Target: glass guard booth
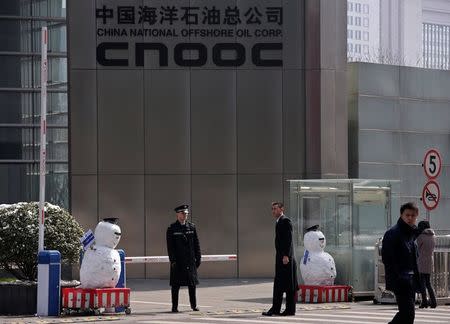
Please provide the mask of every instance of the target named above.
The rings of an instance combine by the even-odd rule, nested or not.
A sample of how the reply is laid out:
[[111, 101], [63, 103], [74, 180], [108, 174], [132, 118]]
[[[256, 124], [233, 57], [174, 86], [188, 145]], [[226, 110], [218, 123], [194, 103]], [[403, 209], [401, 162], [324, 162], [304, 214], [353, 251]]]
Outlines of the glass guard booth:
[[304, 252], [303, 237], [306, 228], [318, 224], [326, 239], [325, 251], [331, 254], [335, 260], [337, 273], [335, 284], [352, 285], [355, 296], [374, 295], [374, 252], [376, 242], [392, 224], [391, 211], [392, 202], [398, 181], [394, 180], [337, 179], [321, 179], [319, 180], [288, 180], [290, 184], [290, 213], [294, 226], [297, 259], [299, 263]]

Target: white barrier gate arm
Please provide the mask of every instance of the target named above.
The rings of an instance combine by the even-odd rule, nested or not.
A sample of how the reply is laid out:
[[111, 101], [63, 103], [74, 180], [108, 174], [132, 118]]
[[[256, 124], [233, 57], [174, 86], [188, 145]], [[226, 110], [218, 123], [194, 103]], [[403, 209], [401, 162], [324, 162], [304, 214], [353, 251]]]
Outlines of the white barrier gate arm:
[[[125, 263], [168, 263], [169, 261], [169, 257], [167, 256], [144, 256], [142, 257], [125, 257]], [[236, 261], [237, 259], [237, 255], [235, 254], [230, 254], [228, 255], [202, 255], [201, 260], [202, 262], [217, 261]]]

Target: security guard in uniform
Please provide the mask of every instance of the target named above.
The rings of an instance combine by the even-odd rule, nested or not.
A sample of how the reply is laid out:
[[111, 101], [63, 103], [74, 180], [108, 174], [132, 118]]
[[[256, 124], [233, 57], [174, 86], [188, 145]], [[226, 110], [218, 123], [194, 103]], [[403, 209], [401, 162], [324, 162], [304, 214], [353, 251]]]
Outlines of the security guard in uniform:
[[400, 217], [396, 225], [390, 228], [385, 234], [382, 243], [382, 258], [385, 268], [386, 289], [393, 291], [397, 300], [398, 308], [398, 312], [390, 323], [407, 324], [413, 324], [415, 316], [415, 289], [418, 285], [417, 247], [415, 241], [416, 228], [415, 224], [418, 216], [418, 209], [414, 202], [409, 202], [402, 205], [400, 209]]
[[177, 221], [173, 223], [168, 227], [166, 236], [168, 253], [170, 262], [170, 281], [172, 297], [172, 312], [178, 312], [178, 299], [180, 286], [188, 286], [190, 304], [193, 311], [198, 311], [196, 300], [196, 286], [198, 283], [197, 269], [200, 265], [201, 261], [201, 257], [200, 246], [195, 225], [187, 220], [189, 209], [189, 205], [181, 205], [174, 209], [177, 216]]

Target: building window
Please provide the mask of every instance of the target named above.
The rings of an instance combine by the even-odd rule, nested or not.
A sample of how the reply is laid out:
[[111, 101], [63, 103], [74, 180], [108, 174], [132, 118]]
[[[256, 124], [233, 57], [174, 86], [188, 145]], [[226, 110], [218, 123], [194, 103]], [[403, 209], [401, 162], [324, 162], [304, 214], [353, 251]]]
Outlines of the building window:
[[363, 53], [365, 54], [369, 54], [369, 46], [367, 45], [363, 45]]
[[348, 50], [349, 52], [353, 52], [353, 43], [348, 43]]
[[53, 203], [65, 208], [69, 208], [69, 142], [67, 83], [66, 0], [44, 0], [10, 1], [0, 0], [0, 37], [3, 41], [0, 50], [0, 181], [3, 190], [0, 189], [0, 203], [13, 203], [21, 201], [35, 201], [39, 199], [39, 188], [40, 104], [40, 62], [41, 26], [48, 26], [48, 81], [47, 104], [47, 130], [46, 201]]
[[353, 11], [353, 2], [348, 2], [348, 11], [351, 12]]
[[369, 19], [368, 18], [364, 18], [363, 21], [363, 26], [365, 27], [369, 27]]
[[351, 25], [349, 26], [353, 25], [353, 16], [348, 16], [348, 25]]
[[363, 13], [365, 14], [369, 14], [369, 5], [368, 4], [364, 4], [363, 7]]
[[357, 31], [359, 30], [355, 31], [355, 39], [357, 40], [361, 40], [361, 31]]
[[424, 23], [423, 26], [423, 57], [424, 67], [431, 68], [446, 69], [450, 69], [450, 64], [448, 54], [450, 51], [450, 45], [449, 41], [450, 37], [450, 26]]
[[359, 44], [355, 44], [355, 52], [359, 54], [361, 53], [361, 45]]
[[369, 32], [363, 32], [363, 40], [365, 41], [369, 41]]
[[355, 25], [357, 26], [361, 26], [361, 17], [355, 17]]
[[348, 39], [353, 39], [353, 30], [349, 29], [348, 30]]
[[361, 4], [359, 3], [355, 3], [355, 10], [357, 13], [361, 13]]

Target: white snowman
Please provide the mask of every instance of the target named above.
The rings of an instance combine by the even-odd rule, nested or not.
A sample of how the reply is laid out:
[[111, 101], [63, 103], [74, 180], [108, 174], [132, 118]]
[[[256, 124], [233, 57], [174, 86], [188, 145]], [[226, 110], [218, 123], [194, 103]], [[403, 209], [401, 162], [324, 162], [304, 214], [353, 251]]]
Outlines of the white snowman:
[[121, 270], [120, 256], [117, 250], [114, 249], [119, 243], [121, 236], [121, 228], [116, 223], [118, 218], [106, 218], [97, 224], [94, 234], [95, 242], [85, 251], [80, 270], [80, 276], [81, 288], [113, 288], [116, 286], [120, 276]]
[[333, 285], [336, 277], [336, 269], [334, 260], [332, 256], [324, 251], [326, 244], [326, 240], [324, 234], [318, 230], [318, 224], [307, 229], [307, 232], [304, 236], [304, 241], [305, 251], [300, 263], [300, 269], [305, 285]]

